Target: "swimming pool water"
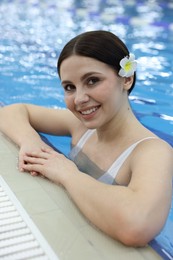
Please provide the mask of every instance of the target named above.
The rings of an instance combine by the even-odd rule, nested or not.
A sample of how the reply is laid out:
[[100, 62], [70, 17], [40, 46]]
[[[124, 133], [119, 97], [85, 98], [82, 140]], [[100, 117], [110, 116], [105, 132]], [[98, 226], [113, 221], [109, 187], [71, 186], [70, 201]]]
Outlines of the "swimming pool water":
[[[125, 41], [130, 50], [135, 54], [138, 60], [137, 83], [135, 88], [130, 97], [131, 105], [140, 121], [155, 132], [172, 145], [173, 145], [173, 72], [172, 73], [173, 63], [172, 47], [173, 39], [173, 1], [155, 0], [131, 0], [127, 1], [123, 0], [65, 0], [61, 1], [51, 0], [48, 1], [44, 0], [0, 0], [0, 102], [7, 104], [21, 102], [25, 102], [52, 107], [65, 107], [62, 88], [56, 72], [56, 64], [59, 53], [66, 42], [77, 34], [84, 31], [100, 29], [109, 30], [116, 34]], [[164, 249], [159, 253], [164, 253], [164, 259], [173, 257], [173, 209], [171, 209], [167, 223], [163, 231], [153, 242], [152, 246], [158, 250]], [[68, 153], [70, 140], [66, 138], [58, 138], [48, 137], [56, 145], [66, 154]]]

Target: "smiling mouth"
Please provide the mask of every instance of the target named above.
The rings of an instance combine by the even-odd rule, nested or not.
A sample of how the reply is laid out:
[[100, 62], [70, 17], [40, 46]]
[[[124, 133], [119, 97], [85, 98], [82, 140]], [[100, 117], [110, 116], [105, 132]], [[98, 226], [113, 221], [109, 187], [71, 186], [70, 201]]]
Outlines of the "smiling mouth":
[[99, 109], [100, 106], [96, 106], [98, 107], [95, 107], [88, 109], [84, 111], [80, 111], [81, 114], [84, 115], [89, 115], [93, 113], [94, 112]]

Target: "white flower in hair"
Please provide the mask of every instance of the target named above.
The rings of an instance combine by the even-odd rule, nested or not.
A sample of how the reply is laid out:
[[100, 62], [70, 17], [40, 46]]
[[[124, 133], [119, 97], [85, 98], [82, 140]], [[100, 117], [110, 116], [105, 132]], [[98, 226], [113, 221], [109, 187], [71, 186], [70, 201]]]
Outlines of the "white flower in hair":
[[124, 77], [128, 77], [133, 76], [135, 71], [136, 71], [137, 65], [137, 61], [135, 59], [135, 55], [133, 54], [129, 54], [129, 56], [124, 57], [120, 62], [121, 69], [120, 70], [118, 74], [120, 75], [118, 76]]

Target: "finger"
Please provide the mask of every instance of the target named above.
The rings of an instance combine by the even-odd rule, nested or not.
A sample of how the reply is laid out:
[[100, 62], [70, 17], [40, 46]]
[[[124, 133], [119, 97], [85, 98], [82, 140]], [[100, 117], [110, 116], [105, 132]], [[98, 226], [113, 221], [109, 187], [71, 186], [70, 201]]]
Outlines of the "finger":
[[44, 147], [41, 148], [42, 152], [50, 154], [53, 152], [54, 152], [54, 150], [50, 148]]
[[42, 150], [44, 153], [45, 154], [49, 157], [48, 155], [60, 156], [64, 155], [63, 154], [59, 152], [52, 149], [47, 148], [43, 147]]
[[24, 159], [22, 155], [21, 157], [19, 154], [18, 163], [18, 169], [21, 171], [23, 171], [23, 166], [25, 162], [24, 163]]
[[39, 174], [39, 173], [42, 174], [42, 166], [37, 164], [24, 164], [23, 167], [23, 171], [26, 171], [31, 173], [31, 175], [35, 176]]
[[30, 172], [32, 176], [38, 176], [40, 174], [37, 172], [34, 171]]
[[24, 156], [24, 164], [22, 165], [29, 164], [36, 164], [43, 165], [45, 162], [45, 158], [36, 157]]
[[26, 156], [28, 156], [28, 158], [37, 158], [48, 159], [49, 155], [48, 153], [44, 152], [29, 152], [31, 153], [26, 153]]

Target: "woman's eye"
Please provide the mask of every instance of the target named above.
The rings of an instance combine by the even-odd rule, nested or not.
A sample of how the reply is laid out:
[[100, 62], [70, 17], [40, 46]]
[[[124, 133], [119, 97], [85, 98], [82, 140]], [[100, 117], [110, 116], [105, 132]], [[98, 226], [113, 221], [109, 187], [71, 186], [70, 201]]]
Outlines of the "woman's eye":
[[99, 83], [99, 78], [95, 77], [91, 77], [93, 78], [88, 79], [88, 85], [92, 85], [91, 86], [97, 83], [98, 81]]
[[69, 85], [65, 85], [64, 88], [64, 90], [67, 92], [73, 91], [75, 88], [75, 86], [73, 85], [67, 84]]

